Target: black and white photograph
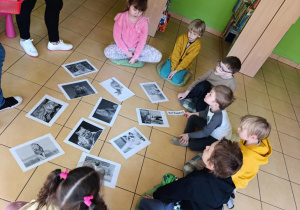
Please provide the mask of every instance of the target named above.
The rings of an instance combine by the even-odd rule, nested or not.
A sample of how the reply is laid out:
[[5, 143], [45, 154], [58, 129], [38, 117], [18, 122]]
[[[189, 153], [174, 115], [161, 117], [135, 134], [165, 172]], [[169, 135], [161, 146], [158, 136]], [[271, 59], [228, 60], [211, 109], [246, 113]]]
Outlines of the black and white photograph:
[[102, 173], [104, 177], [104, 185], [111, 188], [115, 188], [119, 173], [120, 172], [121, 164], [104, 159], [97, 156], [92, 155], [85, 153], [83, 153], [78, 163], [77, 167], [85, 166], [92, 166], [94, 167], [96, 171], [98, 171]]
[[110, 141], [115, 148], [123, 155], [125, 159], [127, 159], [150, 144], [151, 143], [135, 126], [127, 131], [112, 139]]
[[121, 108], [121, 105], [118, 104], [100, 97], [98, 101], [90, 115], [89, 118], [98, 122], [102, 123], [111, 127], [114, 123], [117, 116]]
[[16, 160], [23, 171], [24, 172], [36, 167], [55, 158], [64, 154], [65, 153], [60, 146], [56, 141], [51, 134], [48, 134], [37, 138], [25, 143], [9, 149], [13, 156]]
[[53, 124], [68, 106], [68, 104], [64, 102], [52, 97], [48, 95], [45, 95], [26, 115], [26, 117], [48, 126], [51, 127]]
[[151, 102], [154, 103], [164, 102], [168, 101], [168, 99], [162, 91], [156, 82], [150, 82], [148, 83], [140, 83], [141, 86], [144, 91]]
[[99, 84], [104, 88], [113, 96], [118, 100], [121, 102], [133, 96], [135, 94], [130, 90], [114, 77], [113, 77], [100, 83]]
[[179, 110], [181, 111], [167, 111], [167, 114], [170, 115], [182, 115], [186, 112], [183, 110]]
[[138, 121], [139, 121], [139, 125], [144, 125], [162, 127], [169, 127], [168, 121], [166, 115], [164, 111], [157, 110], [153, 110], [136, 108]]
[[92, 149], [98, 140], [100, 136], [105, 128], [95, 123], [83, 118], [82, 117], [69, 134], [64, 141], [64, 142], [73, 146], [85, 152], [89, 153]]
[[77, 61], [75, 62], [62, 65], [63, 68], [74, 78], [75, 78], [92, 73], [99, 71], [86, 59], [83, 60]]
[[88, 79], [83, 79], [85, 80], [81, 80], [73, 82], [61, 84], [58, 84], [58, 86], [61, 90], [67, 99], [70, 100], [77, 98], [78, 98], [91, 95], [93, 94], [97, 94], [97, 92], [96, 90], [89, 81]]

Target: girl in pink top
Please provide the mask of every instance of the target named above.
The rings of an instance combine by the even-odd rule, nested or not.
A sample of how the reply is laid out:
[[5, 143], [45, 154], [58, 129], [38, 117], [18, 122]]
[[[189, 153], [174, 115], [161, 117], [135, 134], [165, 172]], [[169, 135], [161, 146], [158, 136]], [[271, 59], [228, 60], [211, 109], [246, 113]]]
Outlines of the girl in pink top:
[[115, 21], [113, 32], [115, 43], [108, 46], [104, 51], [106, 57], [110, 59], [116, 60], [123, 59], [128, 59], [130, 64], [134, 64], [136, 61], [143, 62], [158, 63], [161, 59], [161, 53], [156, 49], [146, 44], [147, 37], [148, 31], [149, 18], [144, 17], [142, 16], [143, 12], [147, 9], [147, 0], [128, 0], [126, 4], [125, 12], [121, 13], [118, 13], [114, 19]]

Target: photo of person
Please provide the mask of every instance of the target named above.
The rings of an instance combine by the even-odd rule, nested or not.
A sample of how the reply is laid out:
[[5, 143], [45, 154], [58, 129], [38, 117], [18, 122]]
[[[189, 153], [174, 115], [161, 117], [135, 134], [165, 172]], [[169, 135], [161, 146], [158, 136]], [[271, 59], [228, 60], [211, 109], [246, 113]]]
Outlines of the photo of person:
[[114, 77], [111, 78], [100, 83], [99, 84], [104, 88], [113, 96], [118, 100], [121, 102], [129, 98], [135, 94], [131, 91], [119, 81]]
[[101, 97], [100, 97], [98, 101], [90, 115], [89, 118], [101, 123], [106, 124], [104, 125], [112, 126], [122, 106], [111, 101], [109, 101]]
[[151, 110], [145, 109], [136, 108], [138, 120], [140, 125], [156, 126], [161, 127], [169, 127], [169, 126], [166, 115], [164, 111], [155, 110]]
[[118, 136], [111, 140], [110, 141], [113, 145], [126, 159], [133, 155], [150, 144], [150, 141], [135, 127], [131, 129]]
[[110, 161], [93, 155], [88, 154], [83, 152], [77, 165], [77, 167], [86, 166], [92, 166], [96, 169], [95, 170], [100, 172], [103, 174], [104, 182], [103, 184], [108, 187], [115, 188], [121, 165], [121, 164]]
[[25, 116], [29, 118], [39, 122], [48, 126], [52, 126], [53, 124], [66, 108], [67, 108], [68, 104], [64, 102], [52, 97], [48, 95], [45, 95]]
[[167, 97], [164, 94], [156, 82], [151, 82], [149, 83], [140, 83], [141, 86], [144, 91], [151, 102], [154, 103], [164, 102], [168, 101]]
[[82, 60], [67, 64], [61, 66], [71, 75], [74, 78], [85, 75], [99, 71], [86, 59], [84, 60]]
[[66, 138], [64, 142], [73, 146], [79, 149], [89, 153], [92, 149], [96, 143], [102, 133], [104, 129], [105, 128], [101, 126], [94, 123], [83, 118], [81, 118], [74, 128]]
[[96, 90], [89, 81], [88, 79], [83, 79], [85, 80], [81, 80], [73, 82], [61, 84], [58, 85], [61, 90], [67, 99], [69, 100], [81, 97], [88, 96], [93, 94], [97, 94], [97, 92]]
[[38, 138], [17, 146], [9, 149], [21, 168], [24, 172], [29, 170], [40, 165], [53, 159], [64, 154], [64, 152], [57, 142], [56, 141], [51, 134], [47, 134]]

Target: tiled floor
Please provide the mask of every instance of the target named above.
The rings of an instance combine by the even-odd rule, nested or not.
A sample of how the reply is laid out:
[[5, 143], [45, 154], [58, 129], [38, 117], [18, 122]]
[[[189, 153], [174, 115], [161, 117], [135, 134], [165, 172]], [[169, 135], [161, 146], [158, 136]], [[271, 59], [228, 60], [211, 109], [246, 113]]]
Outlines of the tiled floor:
[[[64, 7], [61, 13], [60, 35], [62, 39], [74, 45], [74, 50], [69, 52], [51, 52], [46, 49], [47, 33], [43, 20], [44, 0], [38, 0], [32, 15], [31, 31], [34, 42], [40, 54], [39, 58], [32, 58], [24, 54], [19, 44], [19, 35], [13, 39], [6, 38], [4, 30], [4, 18], [0, 19], [0, 39], [7, 52], [2, 74], [2, 86], [5, 96], [21, 95], [25, 101], [17, 108], [0, 113], [0, 205], [1, 209], [11, 201], [20, 200], [30, 201], [35, 198], [48, 173], [56, 168], [75, 168], [82, 151], [62, 142], [81, 117], [87, 118], [100, 96], [112, 101], [119, 102], [102, 88], [98, 83], [114, 76], [133, 91], [136, 95], [122, 103], [122, 108], [113, 127], [107, 126], [91, 153], [122, 164], [120, 173], [115, 190], [104, 186], [102, 192], [109, 208], [113, 210], [134, 209], [139, 195], [151, 188], [160, 181], [163, 174], [169, 172], [181, 177], [181, 169], [185, 161], [189, 160], [196, 153], [184, 148], [174, 146], [169, 143], [169, 138], [181, 134], [187, 121], [181, 116], [168, 116], [170, 128], [147, 127], [138, 125], [135, 107], [164, 110], [178, 110], [182, 109], [176, 97], [178, 92], [184, 91], [187, 87], [177, 87], [167, 83], [157, 75], [155, 64], [147, 64], [142, 68], [138, 69], [114, 65], [104, 57], [103, 50], [112, 40], [113, 17], [124, 8], [124, 0], [64, 0]], [[300, 72], [274, 60], [268, 59], [256, 76], [252, 78], [237, 73], [238, 88], [235, 93], [237, 100], [228, 109], [230, 119], [235, 132], [239, 122], [239, 118], [248, 113], [265, 117], [273, 126], [270, 138], [274, 153], [270, 158], [269, 163], [261, 168], [257, 176], [252, 180], [247, 188], [238, 191], [234, 209], [251, 210], [288, 209], [286, 210], [300, 209], [300, 130], [299, 126], [300, 116]], [[62, 147], [66, 154], [27, 172], [23, 173], [8, 149], [43, 135], [51, 133]], [[97, 73], [89, 74], [86, 78], [90, 80], [99, 93], [95, 95], [68, 102], [56, 84], [75, 81], [60, 65], [87, 58], [95, 66], [101, 70]], [[70, 104], [52, 127], [42, 125], [24, 116], [45, 93]], [[126, 160], [120, 154], [108, 141], [133, 126], [137, 127], [153, 144]], [[194, 61], [195, 78], [216, 65], [222, 51], [219, 38], [207, 32], [201, 39], [203, 45], [199, 55]], [[157, 32], [156, 38], [149, 38], [147, 42], [160, 50], [165, 59], [171, 51], [177, 36], [187, 31], [187, 24], [171, 18], [165, 33]], [[156, 81], [161, 87], [168, 98], [169, 102], [152, 104], [141, 89], [138, 83]]]

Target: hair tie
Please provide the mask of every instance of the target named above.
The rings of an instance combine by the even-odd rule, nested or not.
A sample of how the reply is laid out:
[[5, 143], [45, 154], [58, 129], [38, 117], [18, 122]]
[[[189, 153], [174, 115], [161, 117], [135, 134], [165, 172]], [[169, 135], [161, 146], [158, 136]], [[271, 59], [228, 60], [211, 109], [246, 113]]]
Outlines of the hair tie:
[[85, 196], [84, 198], [84, 202], [89, 208], [92, 203], [91, 199], [92, 200], [93, 199], [93, 195], [89, 196]]
[[60, 176], [62, 179], [66, 179], [67, 177], [68, 171], [67, 167], [65, 171], [66, 172], [61, 172]]

